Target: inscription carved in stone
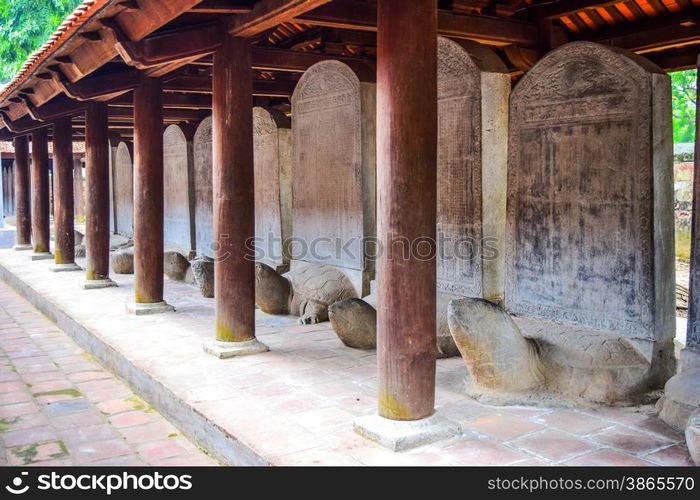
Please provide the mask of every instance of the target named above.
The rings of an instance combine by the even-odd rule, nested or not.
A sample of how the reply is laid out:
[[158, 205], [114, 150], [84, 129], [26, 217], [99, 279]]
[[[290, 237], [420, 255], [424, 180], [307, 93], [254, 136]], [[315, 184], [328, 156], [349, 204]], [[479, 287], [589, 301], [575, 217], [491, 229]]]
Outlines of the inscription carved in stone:
[[194, 180], [195, 202], [195, 237], [197, 254], [213, 257], [212, 243], [213, 219], [212, 174], [212, 122], [211, 117], [207, 117], [200, 124], [195, 132], [193, 144], [194, 155]]
[[[293, 205], [292, 230], [295, 241], [304, 241], [304, 261], [331, 265], [361, 273], [366, 265], [361, 241], [364, 235], [374, 236], [374, 147], [368, 147], [367, 141], [374, 145], [374, 84], [362, 83], [349, 67], [337, 61], [324, 61], [309, 68], [298, 84], [292, 97], [294, 158], [293, 163]], [[299, 248], [292, 247], [293, 258], [297, 258]], [[337, 251], [343, 246], [348, 251]]]
[[672, 172], [670, 144], [670, 84], [661, 70], [636, 56], [585, 41], [566, 45], [546, 56], [523, 78], [514, 91], [511, 100], [508, 186], [506, 307], [515, 314], [552, 319], [621, 333], [633, 338], [650, 340], [668, 338], [673, 329], [672, 204], [661, 202], [672, 193]]
[[282, 245], [283, 239], [289, 237], [290, 226], [291, 166], [291, 133], [289, 120], [281, 112], [271, 111], [256, 106], [253, 110], [255, 178], [255, 226], [256, 246], [264, 261], [277, 266], [281, 265], [288, 260], [284, 258]]
[[163, 136], [164, 148], [164, 242], [166, 246], [175, 247], [186, 253], [193, 249], [191, 231], [192, 205], [191, 201], [192, 157], [186, 138], [181, 128], [176, 125], [170, 125], [165, 131]]
[[113, 174], [115, 203], [114, 209], [116, 214], [116, 232], [122, 235], [130, 237], [133, 236], [133, 218], [134, 214], [133, 201], [133, 166], [131, 153], [126, 143], [120, 142], [115, 153], [114, 170]]

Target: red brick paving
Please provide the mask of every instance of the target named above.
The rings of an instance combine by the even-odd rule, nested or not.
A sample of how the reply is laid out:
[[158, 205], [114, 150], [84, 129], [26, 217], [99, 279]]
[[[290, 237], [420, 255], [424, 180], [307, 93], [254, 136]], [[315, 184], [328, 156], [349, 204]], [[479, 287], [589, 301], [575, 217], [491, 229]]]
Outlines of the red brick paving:
[[65, 334], [21, 297], [0, 282], [0, 465], [217, 465], [215, 461], [183, 437], [171, 424], [139, 398], [122, 382], [101, 367]]

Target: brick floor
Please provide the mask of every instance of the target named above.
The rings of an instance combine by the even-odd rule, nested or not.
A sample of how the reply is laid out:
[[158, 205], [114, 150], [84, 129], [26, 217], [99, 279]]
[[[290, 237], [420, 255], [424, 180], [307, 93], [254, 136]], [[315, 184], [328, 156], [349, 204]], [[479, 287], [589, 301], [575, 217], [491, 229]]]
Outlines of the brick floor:
[[27, 465], [217, 465], [215, 461], [181, 435], [177, 429], [130, 390], [128, 386], [106, 371], [64, 333], [25, 300], [0, 281], [0, 464]]
[[[338, 340], [328, 323], [298, 326], [293, 318], [268, 316], [257, 312], [256, 334], [271, 350], [265, 354], [220, 360], [202, 352], [202, 342], [211, 340], [214, 319], [213, 300], [202, 298], [194, 286], [165, 280], [165, 298], [178, 312], [149, 316], [125, 315], [123, 305], [133, 297], [133, 275], [115, 275], [119, 288], [85, 291], [78, 289], [79, 273], [49, 274], [46, 262], [33, 262], [19, 252], [0, 250], [0, 264], [158, 382], [164, 392], [157, 396], [182, 401], [267, 463], [289, 465], [558, 465], [690, 465], [683, 435], [668, 428], [658, 419], [653, 405], [619, 408], [578, 409], [487, 406], [467, 397], [463, 382], [468, 375], [462, 358], [440, 359], [437, 363], [436, 407], [440, 414], [462, 425], [462, 436], [396, 454], [364, 439], [352, 431], [353, 418], [376, 412], [377, 384], [375, 352], [349, 349]], [[212, 461], [176, 432], [174, 428], [135, 395], [127, 396], [126, 389], [42, 316], [6, 288], [0, 286], [0, 347], [5, 355], [0, 359], [0, 398], [9, 394], [0, 407], [1, 422], [13, 421], [6, 433], [35, 428], [37, 433], [49, 430], [40, 449], [26, 451], [24, 443], [15, 445], [18, 454], [6, 456], [9, 462], [36, 452], [35, 460], [63, 463], [78, 459], [103, 464], [150, 463], [160, 465], [198, 465]], [[40, 387], [46, 400], [39, 401], [28, 383]], [[67, 387], [76, 390], [81, 396], [63, 393]], [[101, 439], [89, 442], [90, 435], [99, 435]], [[26, 440], [20, 432], [12, 438]]]

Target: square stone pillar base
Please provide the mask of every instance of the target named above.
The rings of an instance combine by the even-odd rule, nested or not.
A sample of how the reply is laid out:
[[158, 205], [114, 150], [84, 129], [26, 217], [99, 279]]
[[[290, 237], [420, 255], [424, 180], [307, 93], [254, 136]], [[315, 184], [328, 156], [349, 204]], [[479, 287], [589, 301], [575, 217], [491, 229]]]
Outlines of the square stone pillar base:
[[63, 264], [53, 264], [48, 268], [53, 272], [63, 272], [80, 271], [83, 269], [75, 263], [65, 263]]
[[394, 451], [401, 451], [453, 437], [461, 434], [461, 426], [434, 413], [432, 416], [420, 420], [410, 421], [400, 421], [387, 419], [376, 414], [357, 418], [353, 424], [354, 431], [364, 437]]
[[248, 341], [234, 342], [230, 342], [214, 341], [203, 344], [203, 348], [206, 353], [213, 355], [221, 359], [224, 359], [239, 356], [262, 353], [270, 350], [267, 346], [256, 339], [253, 339]]
[[33, 248], [31, 244], [16, 244], [18, 245], [13, 245], [13, 250], [18, 251], [25, 251], [32, 250]]
[[41, 252], [39, 253], [32, 253], [31, 256], [31, 260], [34, 261], [52, 259], [55, 257], [49, 252]]
[[126, 304], [126, 312], [137, 315], [145, 315], [158, 314], [168, 312], [174, 312], [175, 308], [164, 301], [151, 303], [141, 303], [135, 302]]
[[118, 287], [117, 283], [108, 278], [104, 279], [92, 280], [82, 280], [80, 287], [87, 290], [106, 288], [111, 287]]

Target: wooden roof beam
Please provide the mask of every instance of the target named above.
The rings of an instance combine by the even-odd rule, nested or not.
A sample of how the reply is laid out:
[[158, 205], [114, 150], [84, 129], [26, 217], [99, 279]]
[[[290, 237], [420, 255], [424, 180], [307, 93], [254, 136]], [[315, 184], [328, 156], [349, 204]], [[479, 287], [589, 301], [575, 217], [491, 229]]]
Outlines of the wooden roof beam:
[[140, 69], [144, 69], [194, 57], [200, 57], [215, 51], [220, 46], [225, 33], [222, 25], [218, 22], [184, 28], [170, 33], [157, 35], [136, 42], [128, 41], [112, 19], [103, 20], [103, 24], [111, 29], [115, 34], [117, 51], [125, 63]]
[[560, 1], [549, 2], [542, 4], [536, 4], [529, 7], [535, 12], [535, 17], [542, 19], [554, 19], [569, 15], [583, 10], [610, 6], [620, 2], [623, 0], [608, 0], [604, 1], [598, 0], [558, 0]]
[[[163, 88], [165, 92], [187, 92], [205, 94], [210, 94], [212, 91], [212, 83], [210, 77], [196, 76], [178, 76], [163, 83]], [[253, 96], [281, 97], [288, 97], [292, 95], [296, 82], [283, 80], [268, 80], [256, 79], [253, 83]]]
[[233, 14], [246, 14], [252, 11], [252, 7], [254, 0], [232, 2], [223, 0], [204, 0], [197, 5], [191, 8], [188, 12], [202, 14], [222, 14], [226, 15]]
[[[198, 94], [190, 94], [169, 92], [165, 92], [162, 97], [164, 109], [174, 108], [179, 109], [203, 110], [211, 109], [212, 103], [212, 99], [210, 95], [197, 93]], [[133, 107], [133, 96], [129, 94], [124, 94], [110, 101], [110, 107], [118, 106], [121, 107]]]
[[590, 32], [576, 38], [615, 46], [641, 53], [692, 44], [700, 43], [700, 8], [694, 8], [686, 12], [659, 17], [645, 21], [639, 21], [628, 25]]
[[55, 81], [67, 96], [80, 101], [98, 98], [130, 90], [136, 86], [140, 80], [140, 71], [135, 69], [129, 69], [120, 72], [85, 78], [75, 83], [70, 82], [62, 73], [60, 68], [54, 67], [47, 68], [55, 75]]
[[233, 16], [228, 23], [227, 29], [229, 33], [235, 36], [247, 37], [251, 37], [276, 26], [281, 23], [289, 21], [296, 17], [308, 11], [330, 2], [332, 0], [260, 0], [254, 4], [251, 12], [247, 14]]
[[697, 68], [698, 51], [698, 47], [692, 46], [683, 49], [664, 52], [653, 52], [643, 55], [665, 71], [670, 72]]
[[[462, 15], [443, 10], [438, 10], [438, 34], [449, 37], [477, 40], [484, 43], [498, 45], [516, 44], [528, 47], [537, 47], [539, 43], [539, 31], [537, 23], [478, 15]], [[313, 25], [344, 29], [364, 31], [376, 31], [376, 4], [369, 3], [356, 0], [337, 0], [332, 3], [300, 15], [294, 19], [298, 22]], [[553, 32], [556, 38], [562, 40], [566, 38], [566, 34], [562, 28], [556, 27]]]
[[[181, 61], [188, 62], [189, 59], [204, 57], [218, 49], [224, 36], [224, 31], [220, 23], [209, 23], [204, 25], [198, 25], [144, 39], [139, 42], [128, 42], [117, 31], [117, 50], [127, 64], [144, 70]], [[253, 69], [279, 71], [302, 72], [315, 63], [334, 56], [313, 53], [261, 47], [253, 47]], [[105, 25], [114, 27], [114, 23], [110, 20], [105, 20]], [[335, 59], [360, 61], [360, 58], [339, 58]]]

